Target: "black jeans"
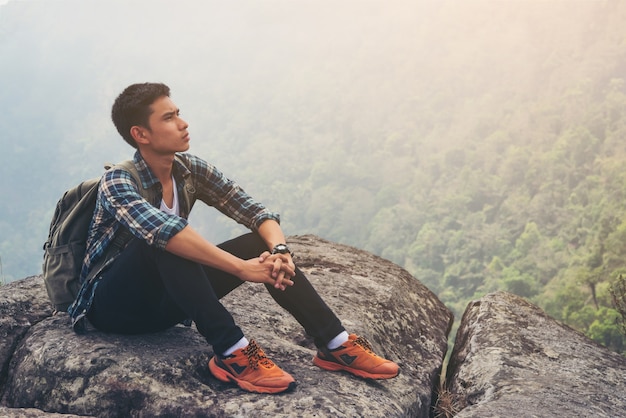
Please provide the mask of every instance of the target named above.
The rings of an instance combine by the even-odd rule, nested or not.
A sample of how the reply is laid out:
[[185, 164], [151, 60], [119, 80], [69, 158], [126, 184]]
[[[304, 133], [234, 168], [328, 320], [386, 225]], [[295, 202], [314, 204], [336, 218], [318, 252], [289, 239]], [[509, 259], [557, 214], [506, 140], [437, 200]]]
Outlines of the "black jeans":
[[[91, 323], [101, 331], [125, 334], [134, 334], [154, 332], [166, 329], [186, 319], [192, 319], [201, 333], [216, 353], [224, 352], [243, 337], [242, 331], [235, 323], [231, 315], [218, 300], [245, 282], [237, 277], [217, 269], [202, 265], [149, 246], [142, 240], [134, 239], [102, 277], [96, 288], [94, 300], [87, 315]], [[282, 291], [266, 284], [269, 292], [276, 302], [294, 316], [319, 348], [344, 330], [339, 320], [321, 298], [303, 273], [297, 267], [293, 285]], [[223, 243], [219, 247], [243, 259], [258, 257], [267, 247], [259, 235], [250, 233]]]

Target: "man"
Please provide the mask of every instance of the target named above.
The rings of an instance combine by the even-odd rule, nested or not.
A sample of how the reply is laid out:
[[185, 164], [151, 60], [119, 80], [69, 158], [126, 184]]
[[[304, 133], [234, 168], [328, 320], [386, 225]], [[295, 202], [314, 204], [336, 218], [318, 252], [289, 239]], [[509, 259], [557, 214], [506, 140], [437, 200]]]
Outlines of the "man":
[[[374, 354], [366, 340], [346, 332], [340, 321], [320, 297], [300, 270], [295, 266], [279, 223], [279, 216], [254, 200], [213, 166], [198, 157], [185, 153], [189, 148], [188, 124], [182, 119], [166, 85], [157, 82], [130, 85], [117, 98], [112, 109], [112, 119], [120, 135], [137, 150], [133, 161], [141, 181], [140, 185], [126, 169], [117, 166], [106, 172], [101, 181], [87, 243], [87, 250], [81, 276], [82, 287], [76, 300], [68, 310], [75, 324], [87, 317], [93, 326], [105, 332], [131, 334], [160, 331], [188, 319], [195, 321], [198, 330], [212, 347], [215, 354], [209, 362], [210, 371], [219, 380], [235, 383], [244, 390], [262, 393], [278, 393], [295, 387], [294, 379], [269, 360], [254, 340], [248, 340], [219, 299], [245, 282], [263, 283], [277, 303], [291, 313], [313, 339], [319, 350], [313, 360], [318, 367], [329, 370], [343, 370], [364, 378], [383, 379], [398, 375], [398, 365]], [[189, 205], [183, 197], [188, 179], [194, 187], [196, 197], [249, 228], [252, 232], [217, 246], [207, 241], [188, 224]], [[111, 258], [93, 279], [89, 273], [124, 231], [130, 231], [132, 238], [119, 254]], [[140, 193], [140, 187], [156, 190], [154, 201], [147, 202]]]

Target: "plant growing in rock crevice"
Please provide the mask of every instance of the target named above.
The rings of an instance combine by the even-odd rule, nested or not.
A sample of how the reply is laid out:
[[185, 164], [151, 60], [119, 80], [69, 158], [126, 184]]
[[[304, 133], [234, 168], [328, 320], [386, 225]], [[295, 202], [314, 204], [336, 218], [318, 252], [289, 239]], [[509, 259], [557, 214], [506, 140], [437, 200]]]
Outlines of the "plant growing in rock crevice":
[[620, 313], [621, 317], [621, 325], [622, 331], [626, 336], [626, 280], [623, 275], [620, 274], [616, 282], [611, 285], [610, 290], [614, 307]]
[[433, 408], [433, 414], [434, 418], [452, 418], [462, 409], [458, 400], [456, 396], [442, 383], [437, 390], [437, 399]]

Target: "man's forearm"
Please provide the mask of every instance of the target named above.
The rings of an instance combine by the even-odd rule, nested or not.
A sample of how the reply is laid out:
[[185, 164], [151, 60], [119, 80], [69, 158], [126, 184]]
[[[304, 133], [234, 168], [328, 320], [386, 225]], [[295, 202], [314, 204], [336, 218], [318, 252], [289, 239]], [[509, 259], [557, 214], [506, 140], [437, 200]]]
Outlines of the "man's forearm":
[[[187, 226], [169, 240], [165, 248], [168, 251], [183, 258], [230, 273], [245, 281], [269, 284], [282, 290], [294, 284], [289, 278], [293, 276], [294, 265], [291, 261], [283, 266], [281, 257], [260, 257], [247, 260], [243, 260], [225, 251], [206, 240], [191, 227]], [[280, 239], [282, 235], [282, 230], [278, 235], [273, 227], [268, 234], [272, 239]], [[269, 255], [269, 251], [263, 254]]]
[[205, 239], [190, 226], [187, 226], [171, 238], [166, 245], [165, 250], [186, 259], [210, 266], [240, 277], [243, 269], [243, 260], [223, 250]]
[[273, 249], [277, 244], [286, 243], [286, 239], [282, 230], [279, 224], [275, 220], [269, 219], [262, 223], [258, 229], [259, 234], [266, 244], [269, 250]]

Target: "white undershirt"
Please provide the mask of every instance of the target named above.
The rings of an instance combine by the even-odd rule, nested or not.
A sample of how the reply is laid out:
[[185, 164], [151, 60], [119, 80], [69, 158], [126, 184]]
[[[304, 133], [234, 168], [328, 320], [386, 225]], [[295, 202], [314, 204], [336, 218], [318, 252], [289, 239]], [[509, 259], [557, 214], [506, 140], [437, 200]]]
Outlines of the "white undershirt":
[[173, 206], [172, 208], [168, 207], [163, 198], [162, 201], [161, 199], [160, 210], [161, 210], [166, 213], [172, 215], [179, 215], [179, 203], [176, 182], [173, 175], [172, 177], [173, 189]]

